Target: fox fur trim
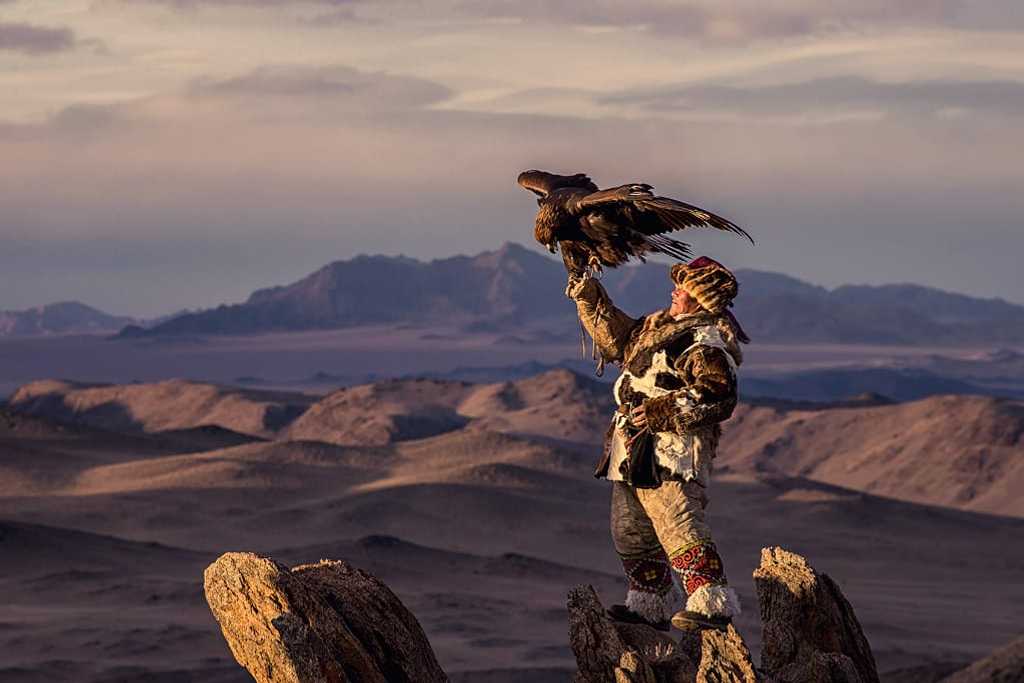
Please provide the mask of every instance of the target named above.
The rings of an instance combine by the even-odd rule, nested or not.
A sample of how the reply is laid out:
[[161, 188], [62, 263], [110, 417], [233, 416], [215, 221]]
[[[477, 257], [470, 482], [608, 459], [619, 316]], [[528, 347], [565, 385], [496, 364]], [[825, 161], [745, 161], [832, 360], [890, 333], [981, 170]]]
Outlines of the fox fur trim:
[[710, 616], [718, 616], [737, 617], [741, 612], [739, 599], [734, 589], [726, 585], [716, 585], [706, 584], [697, 588], [688, 598], [686, 604], [686, 610]]
[[650, 429], [655, 432], [674, 430], [673, 419], [680, 409], [676, 402], [675, 392], [647, 399], [643, 403], [646, 421]]
[[661, 594], [632, 590], [628, 590], [625, 600], [626, 607], [650, 622], [655, 623], [670, 619], [682, 602], [682, 593], [674, 582], [669, 590]]

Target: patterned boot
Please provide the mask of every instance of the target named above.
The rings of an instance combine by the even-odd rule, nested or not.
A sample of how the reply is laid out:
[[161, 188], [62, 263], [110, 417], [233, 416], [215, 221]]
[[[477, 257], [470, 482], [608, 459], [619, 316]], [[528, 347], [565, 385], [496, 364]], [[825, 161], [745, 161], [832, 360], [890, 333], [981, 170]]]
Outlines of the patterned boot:
[[607, 611], [612, 618], [621, 622], [646, 624], [662, 631], [669, 631], [669, 619], [675, 607], [681, 600], [681, 596], [673, 581], [668, 556], [660, 549], [641, 556], [620, 557], [628, 583], [628, 588], [625, 603], [611, 606]]
[[713, 543], [709, 541], [702, 541], [674, 554], [671, 560], [671, 566], [678, 574], [688, 596], [685, 608], [672, 616], [672, 625], [681, 630], [691, 631], [709, 628], [724, 630], [741, 611], [738, 597], [734, 590], [728, 586], [721, 559]]

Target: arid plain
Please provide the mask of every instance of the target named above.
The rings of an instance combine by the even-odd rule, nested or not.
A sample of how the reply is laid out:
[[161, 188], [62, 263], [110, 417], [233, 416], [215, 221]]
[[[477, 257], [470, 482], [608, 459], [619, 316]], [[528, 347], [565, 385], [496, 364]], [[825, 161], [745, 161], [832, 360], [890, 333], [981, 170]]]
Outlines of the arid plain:
[[[608, 486], [589, 476], [610, 405], [609, 386], [561, 369], [521, 379], [486, 383], [431, 379], [385, 380], [333, 390], [281, 379], [308, 376], [317, 368], [373, 373], [373, 358], [346, 354], [341, 332], [290, 337], [293, 354], [270, 353], [266, 337], [242, 343], [214, 374], [218, 384], [174, 379], [133, 383], [104, 373], [105, 357], [139, 355], [138, 380], [203, 372], [154, 363], [168, 344], [89, 341], [99, 356], [66, 354], [67, 340], [49, 340], [65, 362], [94, 367], [92, 375], [58, 369], [51, 375], [89, 377], [114, 383], [103, 387], [55, 380], [29, 382], [9, 396], [0, 432], [0, 681], [244, 681], [248, 675], [235, 665], [202, 598], [201, 570], [223, 551], [250, 549], [289, 563], [341, 557], [385, 579], [420, 619], [446, 670], [458, 681], [566, 680], [573, 665], [567, 643], [564, 600], [571, 585], [591, 582], [608, 602], [624, 591], [607, 530]], [[748, 608], [738, 625], [755, 648], [759, 637], [751, 574], [762, 546], [781, 545], [802, 554], [838, 581], [858, 612], [881, 669], [892, 680], [935, 680], [1018, 636], [1024, 603], [1024, 509], [1016, 492], [1024, 485], [1024, 407], [1016, 400], [946, 394], [897, 404], [871, 396], [833, 406], [750, 399], [727, 424], [709, 512], [731, 578]], [[427, 357], [439, 372], [508, 355], [496, 339], [468, 349], [433, 339]], [[823, 365], [849, 363], [878, 350], [822, 347], [814, 357]], [[292, 390], [227, 387], [229, 377], [270, 373], [269, 384], [296, 385]], [[778, 368], [796, 356], [768, 348], [750, 367]], [[228, 342], [193, 344], [200, 356]], [[334, 363], [316, 355], [332, 344]]]

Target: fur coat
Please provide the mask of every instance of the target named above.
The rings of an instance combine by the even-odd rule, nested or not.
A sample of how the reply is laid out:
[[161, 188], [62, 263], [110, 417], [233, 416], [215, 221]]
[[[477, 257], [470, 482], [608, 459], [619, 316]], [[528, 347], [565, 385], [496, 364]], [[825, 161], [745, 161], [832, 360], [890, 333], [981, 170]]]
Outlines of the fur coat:
[[[614, 306], [603, 287], [594, 278], [573, 284], [568, 293], [575, 300], [581, 321], [594, 340], [602, 359], [621, 365], [621, 373], [613, 390], [618, 408], [606, 434], [604, 450], [594, 476], [626, 482], [638, 487], [656, 488], [663, 479], [694, 480], [706, 486], [720, 435], [719, 423], [730, 416], [737, 402], [736, 371], [743, 358], [735, 328], [727, 315], [717, 315], [705, 311], [674, 317], [664, 310], [635, 320]], [[643, 404], [649, 429], [640, 432], [628, 423], [629, 410]]]

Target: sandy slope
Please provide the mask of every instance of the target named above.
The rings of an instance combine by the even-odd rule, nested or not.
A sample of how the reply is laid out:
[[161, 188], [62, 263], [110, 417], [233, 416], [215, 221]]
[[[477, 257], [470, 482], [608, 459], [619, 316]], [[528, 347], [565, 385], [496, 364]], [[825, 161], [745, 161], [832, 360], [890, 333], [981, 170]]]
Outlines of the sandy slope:
[[41, 380], [24, 385], [13, 394], [8, 402], [11, 408], [22, 413], [38, 415], [67, 422], [120, 431], [140, 431], [153, 432], [184, 429], [206, 425], [217, 425], [240, 433], [258, 436], [271, 436], [304, 410], [313, 400], [305, 395], [239, 389], [192, 381], [174, 380], [145, 384], [113, 385], [91, 385], [52, 380]]
[[974, 663], [969, 667], [950, 676], [944, 683], [989, 683], [994, 681], [1000, 683], [1021, 683], [1024, 679], [1024, 637], [1013, 641], [985, 658]]
[[459, 403], [473, 388], [472, 384], [434, 380], [391, 380], [383, 382], [341, 389], [330, 394], [314, 404], [287, 429], [285, 438], [323, 441], [340, 444], [384, 444], [407, 439], [425, 437], [457, 429], [468, 421], [456, 411]]
[[[200, 450], [240, 444], [247, 435], [330, 443], [342, 446], [389, 445], [459, 432], [464, 429], [544, 437], [572, 448], [600, 442], [612, 406], [609, 387], [562, 369], [512, 382], [477, 384], [446, 380], [392, 380], [340, 389], [317, 400], [301, 394], [240, 390], [195, 382], [176, 381], [120, 386], [86, 387], [55, 381], [34, 382], [21, 388], [12, 399], [11, 408], [26, 414], [118, 431], [161, 432], [166, 438], [187, 437]], [[972, 396], [940, 396], [901, 404], [859, 407], [808, 408], [793, 404], [742, 404], [726, 427], [719, 466], [738, 472], [771, 472], [795, 475], [911, 501], [1003, 514], [1024, 515], [1024, 499], [1015, 493], [1024, 485], [1024, 403]], [[6, 480], [10, 486], [36, 486], [32, 479], [6, 465]], [[216, 469], [230, 466], [207, 459], [203, 467]], [[483, 444], [483, 450], [504, 447]]]
[[591, 441], [602, 433], [610, 401], [607, 387], [565, 370], [556, 370], [515, 382], [476, 385], [457, 381], [417, 379], [384, 381], [339, 389], [318, 400], [303, 394], [240, 389], [200, 382], [179, 380], [125, 385], [90, 385], [54, 380], [41, 380], [24, 385], [11, 396], [9, 407], [23, 415], [35, 415], [62, 422], [122, 432], [140, 431], [149, 433], [218, 427], [246, 435], [320, 441], [344, 445], [378, 445], [450, 432], [470, 423], [494, 431], [520, 431], [570, 441]]
[[908, 403], [875, 407], [810, 410], [741, 406], [726, 427], [719, 464], [740, 471], [775, 472], [797, 475], [906, 500], [1024, 517], [1024, 499], [1018, 494], [1024, 486], [1024, 404], [994, 398], [963, 396], [938, 396]]
[[150, 434], [113, 432], [77, 424], [55, 423], [29, 415], [13, 414], [3, 408], [0, 414], [0, 494], [8, 495], [45, 494], [61, 491], [74, 484], [80, 475], [94, 468], [129, 461], [143, 462], [147, 459], [182, 453], [192, 453], [207, 449], [255, 442], [257, 438], [216, 427], [201, 427]]
[[455, 430], [467, 424], [494, 431], [521, 432], [575, 442], [588, 442], [603, 433], [611, 403], [608, 387], [565, 370], [554, 370], [522, 380], [478, 385], [463, 382], [431, 379], [393, 380], [341, 389], [321, 399], [287, 429], [285, 437], [325, 441], [341, 444], [382, 444], [431, 436]]

